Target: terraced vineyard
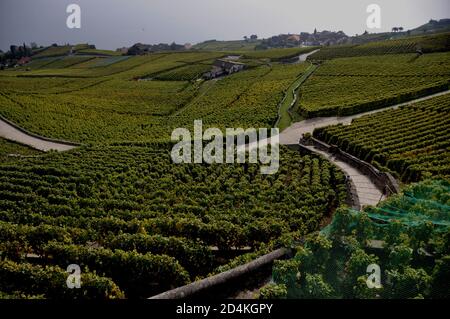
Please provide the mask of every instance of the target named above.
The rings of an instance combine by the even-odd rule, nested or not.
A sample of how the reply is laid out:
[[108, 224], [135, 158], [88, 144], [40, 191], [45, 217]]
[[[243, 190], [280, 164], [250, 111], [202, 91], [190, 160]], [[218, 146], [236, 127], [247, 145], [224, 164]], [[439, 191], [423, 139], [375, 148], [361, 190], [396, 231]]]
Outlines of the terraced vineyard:
[[315, 130], [314, 136], [328, 143], [339, 146], [342, 150], [346, 151], [385, 170], [389, 170], [406, 182], [419, 181], [425, 177], [434, 176], [445, 178], [450, 178], [450, 95], [446, 94], [426, 101], [401, 107], [399, 109], [382, 112], [356, 119], [350, 126], [338, 125]]
[[[278, 174], [271, 176], [259, 175], [258, 165], [173, 165], [170, 156], [170, 144], [148, 146], [128, 145], [84, 148], [66, 153], [56, 153], [37, 158], [22, 159], [18, 163], [0, 164], [0, 243], [3, 259], [7, 256], [10, 262], [0, 262], [0, 291], [9, 294], [18, 291], [27, 295], [55, 296], [59, 289], [40, 281], [31, 287], [26, 286], [35, 275], [51, 277], [58, 276], [70, 261], [77, 261], [83, 269], [89, 268], [88, 277], [93, 276], [93, 287], [89, 294], [105, 290], [112, 296], [120, 296], [117, 286], [129, 297], [145, 297], [186, 283], [198, 276], [205, 276], [223, 263], [220, 255], [236, 247], [251, 247], [264, 250], [274, 245], [280, 238], [289, 234], [299, 236], [318, 228], [323, 216], [345, 199], [344, 175], [326, 161], [282, 149], [281, 168]], [[93, 270], [97, 275], [112, 279], [102, 279], [92, 275]], [[21, 277], [20, 281], [14, 282], [12, 278]], [[57, 297], [73, 297], [65, 294]]]
[[306, 47], [304, 48], [293, 48], [277, 49], [263, 50], [251, 52], [243, 52], [244, 56], [248, 58], [255, 59], [269, 59], [273, 61], [277, 61], [294, 57], [299, 55], [309, 53], [319, 48], [317, 47]]
[[450, 44], [450, 33], [444, 33], [429, 36], [413, 37], [409, 37], [385, 41], [375, 42], [371, 42], [366, 44], [356, 45], [344, 45], [324, 48], [310, 57], [311, 60], [326, 60], [338, 58], [378, 55], [414, 53], [419, 50], [425, 53], [441, 52], [448, 51]]
[[372, 110], [385, 106], [396, 104], [436, 92], [448, 89], [450, 77], [450, 54], [446, 52], [418, 56], [414, 54], [402, 55], [391, 55], [367, 57], [345, 58], [328, 61], [321, 65], [311, 78], [303, 85], [300, 92], [299, 111], [303, 116], [308, 117], [339, 115], [349, 115]]
[[[203, 120], [203, 128], [269, 128], [276, 125], [279, 113], [283, 115], [282, 128], [294, 120], [325, 115], [352, 114], [384, 107], [448, 89], [450, 77], [450, 53], [442, 52], [449, 35], [424, 38], [393, 41], [354, 47], [323, 47], [313, 58], [321, 62], [288, 64], [285, 60], [316, 49], [311, 47], [257, 51], [241, 41], [204, 44], [203, 49], [216, 45], [218, 51], [159, 52], [141, 56], [121, 56], [80, 45], [75, 47], [76, 55], [66, 56], [72, 47], [54, 47], [38, 52], [38, 58], [26, 66], [0, 71], [0, 114], [29, 131], [47, 137], [82, 143], [80, 147], [61, 153], [42, 153], [0, 139], [0, 298], [144, 298], [237, 266], [282, 247], [293, 247], [308, 234], [320, 229], [349, 199], [350, 178], [324, 158], [281, 148], [280, 170], [274, 175], [260, 175], [260, 164], [174, 164], [170, 155], [172, 130], [184, 127], [192, 131], [194, 120]], [[392, 173], [405, 182], [417, 181], [432, 176], [449, 179], [449, 94], [422, 102], [358, 119], [350, 126], [334, 126], [316, 130], [313, 135]], [[202, 74], [211, 69], [215, 59], [237, 54], [246, 67], [243, 71], [212, 80], [201, 79]], [[82, 269], [82, 289], [66, 290], [66, 267], [78, 263]], [[424, 55], [412, 53], [420, 41]], [[316, 277], [300, 278], [314, 283]]]
[[[282, 99], [285, 91], [295, 79], [307, 69], [307, 64], [261, 66], [215, 81], [201, 82], [191, 81], [202, 71], [210, 68], [214, 57], [221, 56], [217, 53], [183, 53], [181, 54], [157, 54], [147, 57], [136, 57], [99, 67], [77, 68], [80, 64], [73, 68], [45, 69], [28, 72], [7, 71], [0, 79], [2, 88], [0, 92], [1, 114], [6, 117], [33, 132], [49, 137], [81, 142], [147, 141], [168, 140], [173, 129], [177, 127], [191, 127], [196, 119], [202, 119], [205, 125], [224, 127], [270, 127], [276, 122], [279, 103]], [[75, 78], [77, 72], [96, 74], [85, 78]], [[49, 74], [67, 74], [59, 78]], [[132, 81], [142, 77], [148, 80]]]

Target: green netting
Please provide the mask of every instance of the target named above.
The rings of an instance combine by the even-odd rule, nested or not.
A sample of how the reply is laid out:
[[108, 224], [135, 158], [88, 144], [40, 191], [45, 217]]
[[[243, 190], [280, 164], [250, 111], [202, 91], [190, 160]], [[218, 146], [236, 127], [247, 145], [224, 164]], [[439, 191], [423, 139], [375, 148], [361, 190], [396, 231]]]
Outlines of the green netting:
[[[427, 222], [431, 223], [436, 226], [434, 231], [441, 231], [450, 227], [450, 184], [446, 181], [440, 180], [436, 181], [428, 181], [414, 185], [404, 191], [402, 195], [395, 196], [375, 207], [366, 208], [364, 211], [370, 218], [374, 222], [374, 226], [382, 227], [389, 223], [395, 222], [399, 222], [407, 226], [415, 227]], [[334, 231], [338, 227], [342, 227], [342, 221], [337, 219], [333, 219], [332, 223], [321, 231], [322, 234], [328, 235]], [[346, 225], [347, 230], [355, 227], [357, 223], [354, 218], [348, 218]], [[354, 217], [362, 213], [358, 211], [347, 209], [348, 216]], [[335, 225], [339, 222], [339, 226]]]
[[445, 181], [431, 181], [413, 186], [405, 191], [402, 196], [395, 197], [381, 204], [377, 207], [367, 209], [368, 216], [374, 221], [383, 222], [390, 222], [397, 221], [409, 226], [416, 226], [425, 222], [430, 222], [438, 227], [450, 227], [450, 206], [448, 205], [450, 200], [450, 185]]
[[[339, 209], [334, 216], [331, 224], [322, 230], [319, 236], [314, 235], [306, 238], [303, 246], [299, 248], [293, 260], [277, 262], [274, 267], [273, 278], [276, 283], [286, 285], [287, 298], [436, 298], [449, 297], [449, 290], [445, 288], [447, 273], [443, 270], [450, 262], [449, 250], [450, 228], [450, 184], [446, 181], [425, 181], [408, 187], [402, 194], [394, 196], [374, 207], [367, 208], [362, 212], [350, 209]], [[377, 264], [381, 270], [382, 290], [370, 289], [367, 285], [367, 265]]]

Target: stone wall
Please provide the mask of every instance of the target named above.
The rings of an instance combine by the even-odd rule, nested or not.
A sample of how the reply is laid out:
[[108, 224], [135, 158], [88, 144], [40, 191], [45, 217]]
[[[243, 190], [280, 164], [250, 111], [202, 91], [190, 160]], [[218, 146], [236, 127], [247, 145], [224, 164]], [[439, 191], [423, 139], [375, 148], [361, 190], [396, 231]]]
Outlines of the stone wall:
[[386, 172], [382, 172], [377, 169], [372, 165], [366, 162], [361, 160], [356, 157], [341, 150], [338, 147], [329, 145], [312, 137], [306, 141], [302, 141], [319, 149], [327, 152], [334, 155], [341, 160], [358, 169], [363, 173], [371, 178], [375, 185], [387, 195], [396, 194], [400, 192], [400, 188], [397, 181], [391, 174]]

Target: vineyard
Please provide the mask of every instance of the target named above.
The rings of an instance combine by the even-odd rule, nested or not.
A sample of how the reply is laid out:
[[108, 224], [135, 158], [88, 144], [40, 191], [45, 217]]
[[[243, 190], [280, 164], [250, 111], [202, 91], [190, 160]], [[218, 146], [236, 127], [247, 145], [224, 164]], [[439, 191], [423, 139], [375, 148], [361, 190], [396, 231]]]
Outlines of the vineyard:
[[[161, 52], [138, 56], [120, 56], [113, 52], [93, 49], [87, 45], [51, 47], [39, 51], [28, 65], [0, 71], [0, 115], [31, 132], [45, 137], [82, 143], [71, 151], [43, 153], [0, 138], [0, 298], [110, 299], [121, 298], [145, 298], [231, 269], [278, 249], [299, 246], [295, 258], [275, 263], [274, 284], [261, 290], [261, 297], [329, 298], [374, 297], [361, 283], [362, 264], [386, 260], [391, 254], [395, 257], [385, 274], [395, 282], [419, 282], [407, 297], [439, 297], [448, 259], [448, 200], [450, 120], [450, 94], [442, 94], [423, 101], [357, 118], [350, 126], [337, 125], [316, 129], [314, 137], [368, 162], [405, 183], [422, 182], [407, 189], [404, 194], [357, 213], [343, 206], [351, 201], [352, 177], [322, 157], [281, 147], [279, 171], [272, 175], [260, 175], [260, 164], [173, 164], [171, 134], [175, 128], [193, 129], [194, 120], [202, 120], [204, 128], [286, 128], [296, 121], [313, 119], [310, 128], [323, 116], [349, 115], [379, 109], [447, 90], [450, 79], [448, 34], [354, 45], [322, 47], [306, 62], [294, 61], [298, 55], [311, 52], [318, 47], [299, 47], [284, 49], [254, 50], [255, 43], [243, 41], [209, 41], [182, 52]], [[202, 78], [204, 73], [212, 70], [215, 60], [231, 56], [245, 64], [245, 70], [210, 80]], [[83, 284], [81, 289], [66, 289], [67, 269], [69, 264], [80, 264]], [[380, 296], [394, 298], [402, 295], [390, 285]], [[378, 255], [371, 254], [380, 240], [387, 243]], [[341, 269], [342, 279], [324, 269]], [[430, 264], [421, 265], [433, 253]], [[334, 227], [322, 228], [331, 220]], [[421, 248], [427, 256], [417, 255]]]
[[338, 58], [379, 55], [396, 54], [415, 53], [419, 51], [426, 53], [443, 52], [448, 50], [450, 46], [450, 34], [448, 33], [434, 35], [417, 37], [410, 37], [385, 41], [373, 42], [357, 45], [343, 45], [323, 48], [323, 49], [309, 57], [312, 60], [318, 61]]
[[92, 279], [92, 287], [84, 287], [88, 295], [105, 293], [104, 297], [145, 297], [189, 282], [197, 277], [206, 275], [228, 261], [219, 258], [221, 253], [244, 247], [251, 247], [256, 250], [275, 244], [278, 239], [289, 234], [301, 235], [318, 229], [324, 215], [345, 200], [345, 176], [327, 161], [283, 149], [281, 156], [281, 168], [278, 174], [271, 176], [259, 175], [258, 165], [173, 165], [170, 159], [169, 144], [81, 148], [67, 153], [55, 153], [35, 158], [22, 158], [17, 161], [0, 165], [0, 248], [2, 259], [8, 259], [0, 264], [0, 282], [0, 291], [7, 294], [41, 295], [60, 298], [73, 297], [65, 294], [57, 296], [60, 286], [38, 284], [32, 288], [27, 285], [34, 276], [41, 278], [58, 277], [67, 265], [76, 261]]
[[446, 94], [429, 100], [401, 107], [396, 110], [390, 110], [362, 117], [353, 121], [350, 126], [338, 125], [315, 130], [314, 136], [328, 143], [338, 146], [343, 150], [373, 164], [383, 170], [389, 170], [405, 182], [418, 181], [428, 176], [436, 176], [444, 178], [450, 178], [450, 160], [449, 156], [450, 138], [450, 96]]
[[40, 154], [40, 152], [26, 146], [25, 146], [12, 142], [0, 138], [0, 160], [3, 164], [4, 163], [11, 161], [16, 161], [17, 157], [24, 156], [35, 156]]
[[450, 53], [436, 53], [420, 56], [414, 54], [348, 58], [338, 59], [324, 62], [313, 75], [302, 87], [300, 91], [299, 108], [299, 113], [308, 118], [320, 116], [349, 115], [363, 112], [403, 102], [426, 95], [448, 89], [450, 77]]
[[[0, 114], [33, 132], [49, 137], [81, 142], [149, 141], [160, 140], [168, 140], [173, 129], [177, 127], [191, 127], [194, 120], [201, 118], [206, 126], [231, 127], [272, 127], [277, 119], [278, 105], [287, 89], [296, 78], [308, 69], [306, 64], [290, 65], [261, 65], [216, 81], [201, 82], [193, 81], [202, 71], [210, 70], [212, 62], [217, 53], [181, 53], [179, 54], [158, 54], [146, 57], [134, 57], [103, 66], [84, 68], [79, 68], [80, 64], [70, 67], [55, 69], [43, 69], [27, 72], [7, 71], [0, 79], [1, 88], [0, 93]], [[75, 78], [76, 72], [95, 72], [96, 77]], [[49, 76], [57, 73], [67, 73], [62, 77]]]

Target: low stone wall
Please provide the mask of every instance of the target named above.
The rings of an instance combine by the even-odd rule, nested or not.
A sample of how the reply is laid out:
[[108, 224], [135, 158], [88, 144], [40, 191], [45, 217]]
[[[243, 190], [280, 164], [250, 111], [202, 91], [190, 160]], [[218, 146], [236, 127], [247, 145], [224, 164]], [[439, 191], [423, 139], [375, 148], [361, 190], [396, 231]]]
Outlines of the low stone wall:
[[[347, 196], [346, 200], [346, 204], [353, 209], [359, 211], [361, 208], [360, 202], [356, 187], [353, 181], [350, 177], [346, 175], [347, 179], [346, 180]], [[289, 148], [299, 151], [303, 153], [311, 153], [311, 150], [309, 149], [304, 145], [300, 143], [296, 145], [289, 145]], [[327, 148], [322, 147], [322, 145], [319, 145], [316, 147], [323, 151], [328, 152]]]
[[281, 248], [266, 255], [260, 257], [246, 264], [242, 265], [230, 270], [192, 283], [157, 295], [148, 299], [180, 299], [192, 297], [200, 293], [204, 293], [218, 286], [250, 274], [274, 262], [274, 260], [279, 259], [290, 253], [289, 249]]
[[374, 183], [385, 195], [389, 195], [396, 194], [400, 192], [400, 188], [395, 178], [389, 173], [380, 171], [370, 164], [366, 162], [361, 160], [356, 157], [341, 150], [338, 147], [329, 145], [312, 137], [309, 138], [307, 143], [319, 149], [327, 152], [332, 154], [341, 160], [358, 169], [366, 175], [369, 176]]

